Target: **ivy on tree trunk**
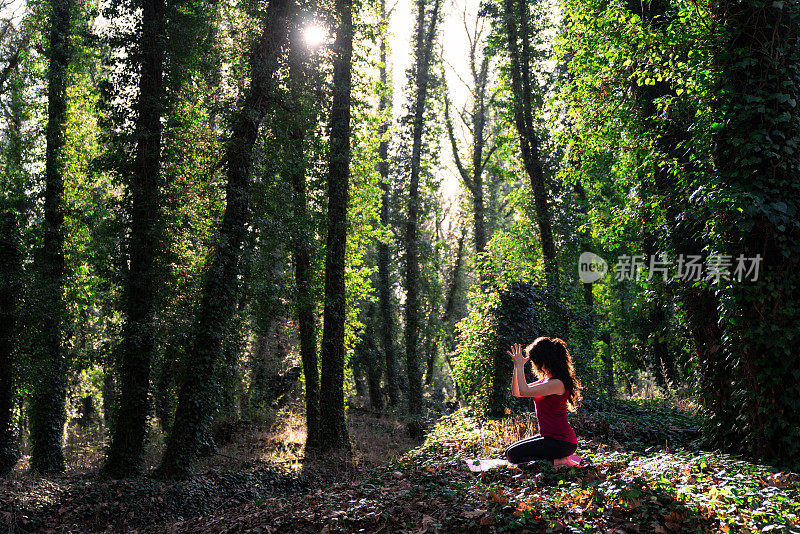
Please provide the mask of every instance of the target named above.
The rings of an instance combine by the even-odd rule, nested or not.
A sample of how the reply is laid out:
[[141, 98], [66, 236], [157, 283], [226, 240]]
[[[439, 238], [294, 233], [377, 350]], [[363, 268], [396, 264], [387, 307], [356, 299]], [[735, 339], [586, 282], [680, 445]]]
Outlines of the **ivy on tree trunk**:
[[64, 458], [61, 446], [65, 413], [66, 379], [62, 331], [65, 315], [65, 307], [62, 296], [64, 283], [64, 184], [65, 160], [64, 149], [68, 102], [67, 89], [67, 75], [71, 58], [70, 33], [72, 2], [68, 0], [51, 0], [48, 84], [48, 120], [46, 130], [46, 146], [43, 243], [37, 269], [41, 277], [39, 328], [41, 339], [36, 366], [37, 370], [31, 406], [31, 470], [40, 473], [55, 473], [64, 470]]
[[[386, 387], [390, 405], [395, 406], [399, 401], [399, 394], [392, 308], [392, 289], [390, 275], [390, 255], [389, 244], [381, 242], [378, 246], [378, 287], [380, 306], [380, 326], [384, 355], [386, 375]], [[392, 119], [388, 118], [379, 128], [378, 132], [380, 136], [378, 170], [381, 176], [380, 186], [382, 193], [381, 197], [380, 220], [382, 226], [386, 227], [389, 223], [389, 193], [390, 189], [389, 148], [389, 140], [386, 136]], [[390, 89], [387, 71], [387, 55], [386, 36], [382, 36], [380, 43], [380, 59], [379, 74], [383, 92], [380, 97], [378, 113], [382, 116], [391, 110], [389, 103]], [[385, 0], [381, 0], [381, 17], [386, 18]]]
[[129, 265], [125, 308], [126, 314], [121, 351], [120, 388], [119, 404], [114, 424], [111, 443], [103, 472], [110, 477], [130, 476], [138, 471], [142, 460], [149, 405], [148, 396], [151, 364], [154, 348], [153, 314], [154, 308], [154, 260], [157, 248], [156, 226], [159, 212], [159, 198], [161, 139], [164, 90], [162, 81], [166, 41], [165, 28], [165, 0], [143, 0], [141, 4], [142, 12], [141, 34], [139, 46], [142, 58], [139, 86], [138, 116], [136, 122], [136, 152], [130, 184], [132, 202], [131, 215], [131, 231], [128, 251]]
[[231, 135], [226, 147], [227, 175], [225, 211], [216, 242], [207, 262], [193, 337], [186, 359], [185, 372], [179, 386], [178, 403], [173, 425], [159, 471], [162, 476], [180, 478], [186, 476], [207, 440], [212, 409], [214, 368], [232, 315], [237, 305], [237, 280], [240, 249], [246, 230], [250, 177], [254, 147], [262, 120], [268, 108], [279, 58], [287, 36], [290, 14], [290, 3], [286, 0], [272, 0], [267, 7], [261, 38], [254, 42], [250, 57], [251, 84], [243, 103], [234, 120]]
[[417, 0], [416, 42], [415, 49], [416, 66], [414, 70], [416, 86], [413, 114], [411, 167], [405, 241], [406, 253], [406, 272], [405, 276], [406, 296], [405, 319], [406, 364], [408, 380], [408, 412], [415, 416], [422, 412], [422, 374], [420, 358], [418, 351], [419, 325], [419, 247], [417, 234], [419, 221], [419, 182], [421, 170], [422, 140], [424, 129], [424, 115], [428, 94], [430, 65], [441, 0], [434, 0], [428, 22], [426, 19], [426, 0]]
[[347, 213], [349, 197], [351, 105], [351, 99], [353, 39], [352, 0], [336, 0], [336, 11], [339, 17], [334, 46], [333, 75], [333, 93], [330, 124], [329, 167], [328, 178], [328, 225], [326, 249], [323, 334], [320, 358], [321, 362], [320, 421], [320, 450], [337, 449], [349, 449], [349, 439], [344, 408], [345, 321], [346, 317], [345, 259], [347, 232]]

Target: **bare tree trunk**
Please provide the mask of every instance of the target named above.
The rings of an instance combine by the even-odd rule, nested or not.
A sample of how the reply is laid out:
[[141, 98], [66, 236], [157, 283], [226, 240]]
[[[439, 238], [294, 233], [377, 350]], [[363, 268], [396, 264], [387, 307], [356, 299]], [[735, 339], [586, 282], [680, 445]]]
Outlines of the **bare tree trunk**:
[[413, 113], [411, 169], [409, 196], [408, 218], [406, 224], [406, 306], [405, 310], [406, 320], [405, 330], [407, 375], [408, 379], [408, 410], [411, 415], [419, 415], [422, 410], [422, 378], [418, 350], [419, 328], [419, 260], [418, 255], [419, 181], [421, 168], [422, 140], [424, 128], [424, 115], [429, 83], [429, 70], [434, 39], [439, 18], [440, 0], [435, 0], [430, 19], [426, 24], [426, 9], [425, 0], [417, 0], [418, 11], [416, 26], [417, 35], [415, 48], [416, 66], [416, 92]]
[[40, 473], [53, 473], [63, 471], [64, 465], [62, 438], [65, 415], [65, 366], [62, 333], [65, 311], [62, 296], [64, 280], [64, 238], [63, 231], [64, 209], [64, 176], [65, 164], [63, 152], [68, 101], [67, 92], [67, 74], [71, 56], [70, 42], [71, 0], [51, 0], [52, 11], [50, 29], [48, 87], [48, 120], [46, 132], [46, 149], [44, 207], [44, 238], [39, 268], [42, 278], [42, 308], [39, 312], [42, 340], [31, 407], [31, 470]]
[[281, 52], [287, 35], [290, 16], [290, 3], [286, 0], [274, 0], [268, 4], [261, 39], [255, 43], [251, 55], [251, 86], [235, 119], [226, 150], [227, 169], [226, 206], [216, 245], [209, 256], [191, 348], [187, 354], [186, 372], [181, 381], [175, 418], [159, 473], [168, 477], [186, 477], [209, 435], [209, 418], [213, 394], [211, 380], [227, 326], [237, 302], [237, 280], [240, 249], [246, 230], [250, 176], [254, 147], [261, 122], [268, 108]]
[[137, 142], [133, 173], [130, 184], [132, 203], [126, 307], [126, 317], [121, 350], [120, 391], [119, 404], [104, 470], [105, 474], [115, 478], [133, 475], [140, 469], [146, 432], [146, 422], [149, 409], [148, 395], [151, 363], [154, 349], [153, 317], [154, 307], [154, 257], [158, 248], [156, 230], [159, 208], [160, 159], [164, 89], [162, 82], [166, 42], [165, 27], [165, 0], [142, 0], [142, 31], [140, 45], [142, 58], [136, 131]]
[[345, 413], [343, 384], [344, 380], [346, 301], [345, 272], [345, 258], [347, 231], [347, 213], [349, 198], [351, 91], [353, 40], [352, 0], [336, 0], [336, 12], [340, 17], [334, 47], [333, 78], [333, 98], [331, 116], [328, 188], [328, 228], [326, 252], [323, 331], [321, 352], [320, 433], [320, 450], [337, 449], [350, 449]]

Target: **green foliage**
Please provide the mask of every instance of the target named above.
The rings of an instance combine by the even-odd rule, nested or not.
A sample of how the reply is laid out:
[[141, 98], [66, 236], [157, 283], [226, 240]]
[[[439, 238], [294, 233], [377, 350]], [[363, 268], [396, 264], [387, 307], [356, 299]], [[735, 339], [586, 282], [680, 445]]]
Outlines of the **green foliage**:
[[564, 339], [573, 357], [578, 375], [589, 388], [595, 380], [588, 364], [592, 353], [591, 343], [592, 335], [586, 311], [574, 294], [570, 297], [569, 293], [553, 294], [545, 286], [527, 281], [516, 281], [498, 285], [486, 285], [470, 293], [470, 314], [457, 325], [458, 339], [456, 357], [454, 363], [454, 375], [465, 394], [474, 404], [496, 416], [503, 414], [506, 409], [517, 409], [526, 405], [510, 396], [510, 380], [513, 366], [507, 352], [513, 343], [527, 345], [539, 336], [558, 337]]
[[[610, 252], [636, 253], [637, 235], [654, 234], [660, 254], [721, 254], [765, 257], [763, 274], [757, 283], [726, 280], [692, 284], [669, 280], [664, 287], [642, 283], [627, 292], [631, 312], [612, 303], [617, 300], [602, 283], [602, 328], [636, 337], [623, 361], [630, 370], [643, 364], [636, 345], [647, 347], [649, 325], [645, 318], [646, 303], [667, 292], [675, 310], [668, 326], [672, 336], [660, 336], [683, 363], [698, 374], [691, 380], [711, 411], [710, 435], [719, 446], [782, 459], [797, 457], [796, 405], [797, 391], [777, 390], [777, 384], [796, 384], [797, 309], [789, 295], [796, 295], [797, 245], [796, 207], [791, 199], [797, 198], [797, 61], [798, 12], [795, 4], [752, 2], [713, 3], [693, 2], [610, 3], [591, 0], [564, 1], [565, 20], [557, 41], [565, 71], [560, 98], [561, 138], [568, 149], [564, 177], [585, 184], [592, 202], [588, 220], [593, 236]], [[762, 310], [775, 310], [768, 319]]]
[[498, 292], [473, 292], [470, 299], [470, 313], [456, 325], [457, 331], [456, 355], [453, 361], [454, 367], [453, 372], [454, 378], [459, 384], [467, 399], [476, 400], [480, 406], [486, 407], [491, 390], [491, 379], [493, 368], [493, 356], [497, 348], [496, 336], [497, 326], [497, 314], [500, 301]]

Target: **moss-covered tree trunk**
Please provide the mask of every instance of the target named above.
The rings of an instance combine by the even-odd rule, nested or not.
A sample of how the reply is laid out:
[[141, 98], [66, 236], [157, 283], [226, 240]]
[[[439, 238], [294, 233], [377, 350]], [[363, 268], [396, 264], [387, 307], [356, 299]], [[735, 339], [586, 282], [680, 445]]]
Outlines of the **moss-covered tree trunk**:
[[[665, 387], [674, 380], [674, 370], [673, 358], [666, 341], [669, 326], [667, 313], [669, 304], [666, 295], [667, 289], [663, 276], [657, 273], [651, 273], [647, 295], [647, 319], [650, 333], [647, 340], [652, 358], [651, 363], [654, 375], [658, 384]], [[663, 260], [659, 253], [658, 238], [656, 234], [656, 224], [651, 210], [647, 206], [653, 186], [648, 178], [643, 178], [641, 190], [643, 196], [640, 200], [640, 219], [642, 226], [642, 250], [644, 254], [644, 265]]]
[[253, 158], [253, 151], [262, 119], [268, 108], [281, 53], [285, 44], [289, 23], [290, 6], [288, 0], [273, 0], [267, 6], [261, 38], [254, 43], [250, 58], [251, 85], [234, 119], [230, 138], [226, 146], [227, 175], [225, 211], [215, 244], [207, 262], [193, 336], [187, 355], [184, 375], [180, 381], [177, 407], [173, 425], [159, 472], [163, 476], [180, 478], [188, 474], [194, 461], [207, 440], [214, 393], [212, 381], [216, 363], [232, 315], [237, 303], [237, 282], [240, 248], [246, 232], [250, 175]]
[[51, 0], [48, 85], [48, 120], [46, 130], [46, 144], [43, 245], [38, 262], [37, 270], [41, 278], [39, 320], [40, 345], [37, 349], [37, 356], [34, 391], [31, 401], [31, 470], [40, 473], [53, 473], [62, 471], [64, 467], [62, 444], [66, 392], [64, 348], [62, 342], [62, 331], [65, 314], [63, 297], [64, 273], [64, 214], [65, 130], [68, 103], [67, 88], [67, 76], [71, 57], [70, 40], [72, 0]]
[[557, 323], [552, 318], [562, 315], [563, 311], [559, 308], [560, 304], [544, 290], [526, 283], [516, 283], [500, 292], [500, 304], [497, 310], [496, 331], [494, 339], [492, 372], [487, 411], [490, 416], [502, 417], [510, 404], [513, 363], [507, 351], [514, 342], [525, 346], [541, 335], [564, 336], [564, 331], [553, 326]]
[[290, 174], [293, 191], [293, 203], [295, 222], [292, 256], [295, 272], [296, 300], [300, 354], [304, 373], [307, 438], [305, 443], [312, 449], [317, 447], [319, 427], [319, 364], [317, 355], [316, 332], [316, 321], [312, 266], [309, 242], [308, 216], [306, 192], [305, 163], [303, 147], [304, 132], [299, 128], [290, 125], [289, 143], [293, 152], [291, 159], [294, 163]]
[[406, 260], [405, 286], [406, 292], [405, 319], [406, 366], [408, 381], [408, 410], [411, 415], [419, 415], [422, 411], [423, 392], [422, 387], [422, 372], [418, 345], [420, 324], [419, 319], [419, 250], [418, 238], [419, 214], [419, 182], [421, 170], [422, 146], [425, 107], [428, 99], [429, 73], [435, 35], [439, 19], [440, 0], [434, 0], [430, 15], [426, 21], [426, 0], [417, 0], [417, 10], [414, 77], [416, 86], [413, 108], [412, 137], [408, 207], [405, 236]]
[[373, 409], [380, 410], [384, 407], [383, 394], [380, 383], [382, 368], [380, 354], [377, 348], [374, 335], [376, 319], [376, 306], [372, 301], [368, 306], [364, 317], [365, 328], [360, 341], [355, 348], [354, 357], [357, 361], [353, 363], [354, 376], [356, 372], [356, 367], [361, 367], [366, 375], [367, 389], [370, 405]]
[[323, 334], [320, 358], [321, 362], [320, 417], [319, 450], [340, 449], [349, 449], [349, 439], [344, 408], [345, 323], [346, 317], [345, 259], [347, 234], [347, 214], [349, 198], [352, 64], [353, 44], [353, 0], [336, 0], [336, 12], [339, 18], [334, 46], [332, 104], [330, 122], [327, 223], [324, 302]]
[[134, 475], [140, 468], [143, 452], [149, 406], [148, 397], [151, 364], [154, 347], [153, 316], [154, 306], [154, 258], [158, 248], [156, 230], [159, 208], [160, 162], [161, 147], [164, 55], [166, 46], [165, 25], [166, 4], [164, 0], [143, 0], [141, 30], [139, 45], [141, 60], [136, 126], [136, 151], [130, 183], [131, 199], [131, 232], [128, 247], [129, 268], [126, 291], [125, 320], [121, 350], [120, 383], [120, 397], [104, 471], [110, 478]]

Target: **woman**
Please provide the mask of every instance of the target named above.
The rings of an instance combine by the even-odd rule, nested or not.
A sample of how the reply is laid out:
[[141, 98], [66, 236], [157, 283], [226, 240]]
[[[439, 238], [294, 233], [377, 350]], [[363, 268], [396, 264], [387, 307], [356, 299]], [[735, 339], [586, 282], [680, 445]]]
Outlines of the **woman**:
[[[514, 361], [514, 368], [512, 376], [512, 395], [519, 397], [532, 397], [535, 404], [539, 434], [519, 441], [508, 447], [505, 452], [507, 460], [511, 463], [518, 464], [538, 460], [552, 460], [555, 466], [568, 466], [576, 463], [568, 458], [577, 450], [577, 438], [567, 419], [567, 409], [574, 411], [581, 397], [581, 384], [574, 371], [571, 358], [563, 340], [557, 338], [539, 337], [523, 350], [519, 344], [513, 345], [508, 353]], [[532, 361], [534, 373], [540, 380], [529, 384], [525, 378], [524, 367], [528, 361]]]

